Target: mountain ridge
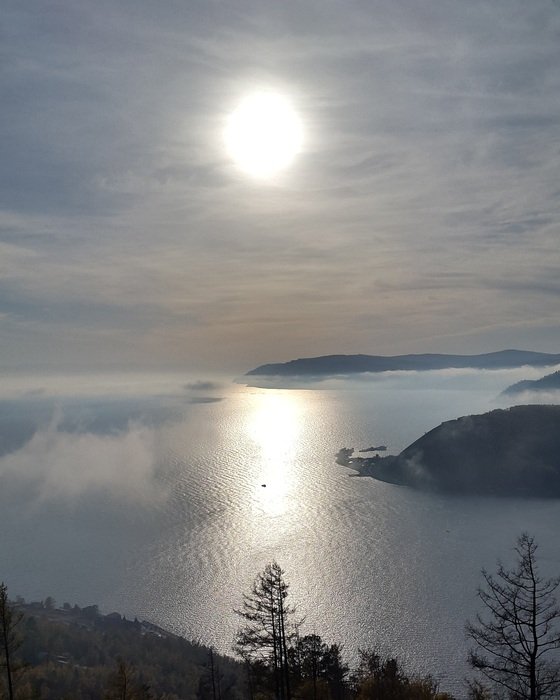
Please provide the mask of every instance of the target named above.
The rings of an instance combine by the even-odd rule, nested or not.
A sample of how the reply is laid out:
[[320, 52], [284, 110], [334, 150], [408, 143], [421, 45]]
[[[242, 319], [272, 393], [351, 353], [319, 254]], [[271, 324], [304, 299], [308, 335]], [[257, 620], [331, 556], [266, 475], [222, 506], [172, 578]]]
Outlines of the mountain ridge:
[[543, 392], [560, 390], [560, 370], [536, 380], [522, 380], [506, 388], [502, 393], [504, 395], [509, 395], [521, 393], [526, 391]]
[[272, 363], [261, 365], [247, 372], [245, 376], [311, 376], [407, 370], [412, 371], [426, 371], [440, 369], [466, 368], [481, 369], [503, 369], [524, 366], [544, 366], [560, 364], [560, 354], [543, 353], [523, 350], [508, 349], [495, 352], [472, 355], [460, 355], [436, 353], [412, 354], [389, 356], [357, 354], [351, 355], [339, 354], [297, 359], [281, 363]]

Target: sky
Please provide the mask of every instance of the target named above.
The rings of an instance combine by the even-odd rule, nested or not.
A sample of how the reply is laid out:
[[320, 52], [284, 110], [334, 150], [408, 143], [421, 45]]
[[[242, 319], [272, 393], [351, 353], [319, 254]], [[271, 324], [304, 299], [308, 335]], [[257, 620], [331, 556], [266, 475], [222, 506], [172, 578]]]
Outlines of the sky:
[[[421, 352], [479, 353], [511, 347], [559, 353], [560, 244], [560, 2], [552, 0], [425, 0], [221, 0], [121, 0], [4, 1], [0, 48], [0, 374], [35, 372], [145, 371], [244, 372], [262, 363], [335, 353], [395, 354]], [[245, 96], [264, 89], [287, 97], [302, 120], [303, 146], [289, 168], [266, 180], [248, 176], [233, 163], [223, 141], [228, 116]]]

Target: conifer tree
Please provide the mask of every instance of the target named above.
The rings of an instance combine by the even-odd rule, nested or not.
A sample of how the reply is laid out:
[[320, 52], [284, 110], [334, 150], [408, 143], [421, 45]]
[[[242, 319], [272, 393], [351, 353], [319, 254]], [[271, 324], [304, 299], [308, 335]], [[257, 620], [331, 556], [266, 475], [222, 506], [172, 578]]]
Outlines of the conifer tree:
[[134, 668], [121, 659], [118, 659], [116, 670], [109, 679], [107, 687], [104, 696], [104, 700], [152, 700], [153, 697], [148, 686], [138, 682]]
[[4, 670], [5, 680], [8, 700], [13, 700], [15, 696], [14, 679], [15, 673], [22, 667], [15, 664], [14, 654], [21, 645], [22, 640], [18, 633], [18, 627], [23, 618], [23, 614], [13, 609], [8, 598], [7, 587], [3, 581], [0, 585], [0, 653], [1, 665]]
[[518, 556], [516, 568], [507, 570], [500, 564], [495, 577], [483, 570], [485, 586], [477, 591], [485, 609], [485, 616], [478, 615], [474, 624], [467, 623], [467, 634], [476, 645], [470, 654], [470, 662], [491, 684], [505, 689], [510, 698], [536, 700], [557, 696], [560, 689], [560, 665], [558, 661], [558, 651], [560, 647], [560, 611], [555, 598], [555, 592], [560, 584], [560, 578], [544, 579], [539, 574], [536, 559], [537, 544], [527, 533], [518, 538], [515, 550]]
[[267, 676], [271, 677], [276, 697], [280, 700], [291, 700], [291, 679], [288, 650], [291, 642], [295, 637], [298, 624], [294, 619], [295, 609], [287, 603], [288, 585], [284, 579], [284, 572], [276, 562], [272, 562], [255, 578], [250, 594], [244, 594], [242, 609], [234, 611], [244, 620], [244, 624], [237, 632], [234, 648], [240, 657], [249, 663], [254, 673], [262, 669]]

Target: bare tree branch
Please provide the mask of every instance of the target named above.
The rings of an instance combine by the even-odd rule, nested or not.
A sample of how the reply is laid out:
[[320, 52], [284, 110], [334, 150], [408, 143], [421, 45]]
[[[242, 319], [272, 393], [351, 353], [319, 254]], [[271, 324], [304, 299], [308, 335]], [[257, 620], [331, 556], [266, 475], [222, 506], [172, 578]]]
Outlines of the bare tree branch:
[[470, 653], [469, 659], [471, 666], [479, 671], [486, 679], [508, 691], [511, 698], [516, 699], [543, 700], [550, 697], [556, 697], [560, 689], [560, 667], [558, 654], [552, 653], [560, 648], [560, 609], [556, 603], [555, 593], [560, 583], [560, 578], [542, 579], [539, 574], [536, 559], [537, 545], [532, 537], [525, 533], [518, 538], [515, 550], [518, 557], [516, 569], [506, 570], [500, 563], [495, 577], [483, 569], [484, 587], [477, 592], [485, 610], [485, 616], [477, 615], [475, 624], [467, 623], [466, 634], [477, 645]]

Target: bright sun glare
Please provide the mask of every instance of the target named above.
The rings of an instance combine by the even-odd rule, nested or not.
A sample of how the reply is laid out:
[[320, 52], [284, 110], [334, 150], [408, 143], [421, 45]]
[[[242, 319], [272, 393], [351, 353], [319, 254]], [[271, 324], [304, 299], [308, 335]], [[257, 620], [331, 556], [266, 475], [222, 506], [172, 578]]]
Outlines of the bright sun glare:
[[230, 156], [240, 169], [251, 176], [258, 178], [270, 177], [289, 166], [302, 147], [303, 133], [301, 120], [288, 99], [278, 93], [270, 92], [258, 92], [246, 97], [228, 117], [225, 133], [226, 146]]
[[301, 420], [301, 407], [297, 395], [286, 396], [278, 393], [259, 395], [254, 411], [247, 427], [248, 434], [260, 450], [260, 470], [255, 482], [255, 495], [259, 508], [269, 516], [281, 516], [289, 507], [289, 497], [294, 485], [294, 465], [298, 444]]

